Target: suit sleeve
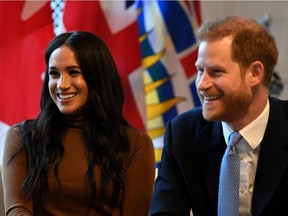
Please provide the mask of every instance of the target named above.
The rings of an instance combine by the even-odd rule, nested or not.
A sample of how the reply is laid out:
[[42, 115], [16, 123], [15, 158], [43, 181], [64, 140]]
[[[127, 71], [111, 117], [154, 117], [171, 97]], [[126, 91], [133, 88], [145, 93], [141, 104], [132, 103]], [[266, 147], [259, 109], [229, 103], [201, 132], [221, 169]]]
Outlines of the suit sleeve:
[[152, 199], [150, 213], [151, 216], [170, 215], [177, 215], [186, 216], [190, 215], [190, 207], [189, 207], [187, 191], [185, 188], [185, 184], [181, 175], [181, 168], [178, 166], [177, 161], [173, 154], [172, 147], [175, 148], [178, 143], [173, 143], [173, 134], [172, 129], [171, 122], [168, 122], [166, 128], [164, 138], [164, 145], [161, 159], [158, 170], [158, 175], [155, 183], [153, 196]]

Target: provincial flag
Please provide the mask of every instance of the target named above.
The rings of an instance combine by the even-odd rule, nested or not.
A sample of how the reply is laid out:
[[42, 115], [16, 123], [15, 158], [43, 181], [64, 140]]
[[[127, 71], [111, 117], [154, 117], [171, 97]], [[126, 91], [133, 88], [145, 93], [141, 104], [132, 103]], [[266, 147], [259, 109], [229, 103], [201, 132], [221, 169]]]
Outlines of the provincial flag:
[[156, 162], [160, 162], [163, 144], [163, 137], [166, 123], [177, 115], [187, 110], [200, 105], [200, 102], [195, 89], [195, 83], [196, 69], [194, 65], [197, 58], [198, 45], [195, 36], [195, 31], [201, 23], [200, 6], [199, 1], [164, 1], [160, 0], [150, 1], [139, 0], [137, 5], [138, 13], [138, 21], [141, 51], [145, 90], [146, 118], [148, 134], [152, 137], [155, 151]]
[[0, 148], [2, 149], [5, 133], [10, 126], [25, 119], [36, 117], [40, 110], [40, 97], [42, 84], [42, 80], [41, 76], [45, 69], [44, 51], [50, 40], [54, 37], [52, 15], [52, 11], [50, 5], [50, 1], [0, 1], [0, 26], [1, 30], [0, 39], [0, 59], [1, 71], [0, 100]]

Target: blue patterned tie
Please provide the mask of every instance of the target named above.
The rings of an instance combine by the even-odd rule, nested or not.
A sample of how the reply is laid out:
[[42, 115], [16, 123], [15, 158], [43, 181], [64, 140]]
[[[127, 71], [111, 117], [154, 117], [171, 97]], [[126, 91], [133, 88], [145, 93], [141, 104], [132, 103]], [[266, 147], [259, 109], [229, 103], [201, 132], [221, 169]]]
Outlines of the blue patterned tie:
[[238, 216], [239, 212], [239, 194], [240, 172], [240, 159], [237, 150], [236, 146], [242, 136], [237, 132], [233, 132], [229, 138], [228, 145], [224, 155], [222, 159], [220, 174], [219, 188], [218, 199], [218, 216]]

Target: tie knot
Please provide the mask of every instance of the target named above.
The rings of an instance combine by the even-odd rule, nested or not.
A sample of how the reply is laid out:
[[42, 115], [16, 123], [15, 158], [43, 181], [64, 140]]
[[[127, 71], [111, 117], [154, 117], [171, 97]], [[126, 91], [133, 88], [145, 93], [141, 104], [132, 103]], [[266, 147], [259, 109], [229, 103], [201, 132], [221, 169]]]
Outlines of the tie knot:
[[228, 142], [228, 146], [232, 147], [234, 146], [238, 143], [242, 136], [241, 135], [239, 132], [234, 132], [230, 134]]

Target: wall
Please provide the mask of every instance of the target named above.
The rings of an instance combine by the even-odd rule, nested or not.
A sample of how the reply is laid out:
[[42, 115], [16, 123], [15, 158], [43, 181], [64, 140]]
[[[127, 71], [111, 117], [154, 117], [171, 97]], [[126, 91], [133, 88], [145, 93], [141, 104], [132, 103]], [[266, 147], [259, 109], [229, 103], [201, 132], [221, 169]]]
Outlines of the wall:
[[262, 18], [266, 15], [271, 16], [272, 20], [269, 28], [276, 40], [279, 50], [279, 57], [278, 64], [275, 69], [279, 74], [284, 84], [284, 89], [278, 97], [284, 99], [288, 99], [288, 15], [287, 11], [288, 7], [288, 1], [235, 1], [231, 0], [227, 1], [201, 1], [201, 6], [203, 22], [218, 17], [232, 14], [246, 16], [246, 17], [253, 18], [258, 20]]

